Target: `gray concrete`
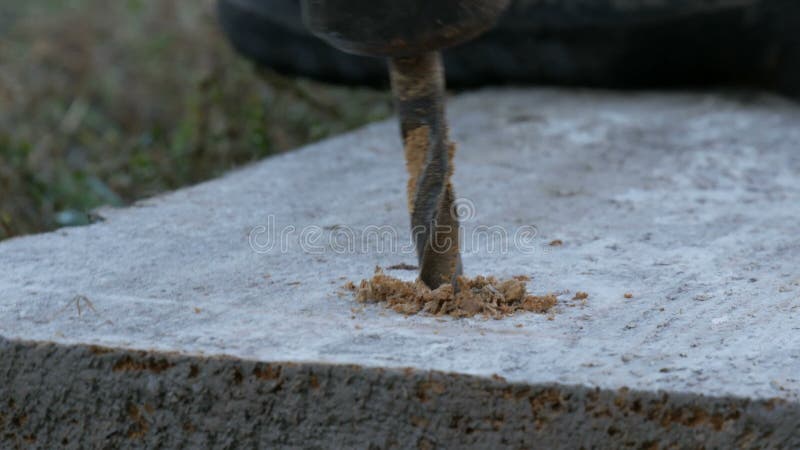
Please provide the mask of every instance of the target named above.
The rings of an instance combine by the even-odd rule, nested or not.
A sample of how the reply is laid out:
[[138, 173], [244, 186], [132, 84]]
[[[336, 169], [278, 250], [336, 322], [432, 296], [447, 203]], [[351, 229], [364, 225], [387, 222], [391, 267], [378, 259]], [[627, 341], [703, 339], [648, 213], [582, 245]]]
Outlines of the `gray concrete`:
[[[0, 444], [38, 447], [114, 445], [324, 447], [579, 447], [800, 447], [800, 183], [800, 108], [770, 96], [624, 94], [546, 90], [492, 90], [463, 96], [451, 102], [452, 137], [458, 142], [455, 183], [466, 214], [465, 235], [469, 238], [483, 225], [503, 227], [510, 240], [507, 250], [467, 241], [464, 263], [467, 274], [529, 275], [531, 292], [561, 292], [559, 309], [552, 315], [521, 314], [501, 321], [403, 317], [373, 305], [361, 309], [338, 289], [345, 281], [366, 278], [375, 266], [414, 262], [406, 226], [404, 165], [395, 123], [386, 122], [261, 162], [213, 181], [118, 210], [102, 209], [103, 223], [0, 243]], [[322, 245], [332, 235], [361, 237], [370, 225], [396, 227], [398, 249], [356, 245], [356, 253]], [[267, 251], [264, 225], [279, 228], [295, 226], [281, 245]], [[577, 290], [590, 293], [585, 305], [569, 300]], [[513, 241], [532, 224], [537, 230], [532, 239]], [[411, 280], [414, 272], [390, 272]]]

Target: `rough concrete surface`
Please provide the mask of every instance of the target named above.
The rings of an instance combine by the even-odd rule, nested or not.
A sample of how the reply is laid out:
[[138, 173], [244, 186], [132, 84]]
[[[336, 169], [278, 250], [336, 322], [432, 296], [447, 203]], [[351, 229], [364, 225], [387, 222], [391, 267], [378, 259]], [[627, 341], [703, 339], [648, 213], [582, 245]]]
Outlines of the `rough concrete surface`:
[[[415, 262], [407, 228], [404, 163], [396, 124], [389, 121], [258, 163], [215, 180], [118, 210], [101, 210], [105, 222], [0, 243], [0, 447], [128, 447], [153, 446], [399, 448], [475, 447], [544, 448], [800, 448], [800, 183], [800, 108], [777, 98], [758, 95], [612, 93], [551, 90], [488, 90], [455, 98], [450, 105], [452, 137], [457, 143], [455, 183], [465, 227], [464, 265], [466, 274], [529, 275], [532, 293], [559, 292], [560, 303], [553, 315], [521, 314], [501, 320], [404, 317], [375, 305], [358, 306], [340, 286], [370, 276], [374, 267]], [[507, 247], [472, 238], [487, 228], [508, 236]], [[361, 243], [378, 228], [387, 241]], [[570, 300], [578, 290], [590, 294], [584, 303]], [[409, 280], [413, 271], [388, 271]]]

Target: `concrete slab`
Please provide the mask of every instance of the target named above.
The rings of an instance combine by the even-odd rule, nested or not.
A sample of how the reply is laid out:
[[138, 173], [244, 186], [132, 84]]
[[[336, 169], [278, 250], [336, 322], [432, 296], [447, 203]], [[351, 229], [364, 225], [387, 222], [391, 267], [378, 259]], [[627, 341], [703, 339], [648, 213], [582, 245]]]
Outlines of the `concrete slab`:
[[[451, 101], [452, 138], [458, 143], [455, 182], [465, 226], [465, 273], [531, 276], [532, 293], [560, 292], [561, 304], [552, 316], [522, 314], [503, 320], [404, 317], [375, 306], [361, 308], [339, 290], [344, 281], [369, 277], [374, 267], [413, 262], [405, 206], [405, 173], [396, 125], [389, 121], [258, 163], [216, 180], [117, 210], [104, 209], [105, 222], [1, 243], [0, 254], [0, 442], [22, 446], [181, 445], [301, 447], [606, 447], [667, 448], [674, 446], [797, 448], [800, 444], [800, 183], [800, 108], [773, 97], [700, 94], [632, 94], [551, 90], [486, 90]], [[577, 290], [590, 294], [584, 306], [569, 300]], [[486, 244], [487, 226], [506, 241]], [[414, 272], [394, 271], [411, 280]]]

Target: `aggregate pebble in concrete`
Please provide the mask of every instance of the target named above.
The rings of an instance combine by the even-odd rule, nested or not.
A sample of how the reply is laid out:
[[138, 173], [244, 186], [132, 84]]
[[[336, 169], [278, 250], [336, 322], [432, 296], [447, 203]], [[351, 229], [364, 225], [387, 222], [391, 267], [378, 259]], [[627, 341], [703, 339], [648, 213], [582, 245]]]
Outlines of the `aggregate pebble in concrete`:
[[[452, 138], [459, 144], [454, 181], [465, 221], [465, 273], [530, 276], [533, 293], [561, 292], [559, 309], [552, 315], [521, 314], [501, 321], [400, 316], [373, 305], [361, 308], [340, 286], [369, 276], [375, 265], [414, 263], [405, 210], [405, 174], [396, 123], [389, 121], [261, 162], [219, 179], [118, 210], [102, 209], [103, 223], [0, 243], [0, 400], [0, 441], [46, 447], [63, 439], [77, 447], [108, 441], [133, 446], [167, 439], [174, 444], [356, 446], [535, 446], [561, 442], [600, 447], [706, 444], [706, 448], [800, 446], [797, 428], [800, 404], [800, 184], [800, 108], [776, 98], [758, 95], [634, 94], [549, 90], [490, 90], [462, 96], [450, 103]], [[258, 364], [288, 367], [280, 387], [256, 385]], [[492, 248], [481, 238], [488, 230], [508, 238]], [[439, 400], [419, 391], [430, 376]], [[81, 439], [66, 424], [95, 429]], [[579, 290], [590, 294], [585, 303], [568, 300]], [[410, 280], [414, 272], [390, 271]], [[307, 384], [325, 386], [321, 395]]]

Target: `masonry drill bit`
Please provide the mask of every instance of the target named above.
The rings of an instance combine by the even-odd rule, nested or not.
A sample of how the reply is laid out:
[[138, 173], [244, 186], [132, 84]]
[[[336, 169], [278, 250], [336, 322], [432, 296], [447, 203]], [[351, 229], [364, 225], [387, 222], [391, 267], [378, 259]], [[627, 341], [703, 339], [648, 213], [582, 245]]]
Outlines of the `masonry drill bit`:
[[392, 90], [399, 116], [408, 172], [408, 207], [411, 219], [412, 232], [420, 269], [420, 279], [431, 289], [447, 283], [455, 283], [462, 270], [459, 248], [459, 224], [454, 202], [454, 192], [450, 180], [453, 170], [454, 145], [449, 141], [444, 109], [444, 71], [439, 50], [472, 39], [492, 26], [508, 4], [510, 0], [302, 0], [304, 21], [312, 32], [341, 50], [355, 54], [388, 58]]
[[389, 63], [392, 89], [399, 117], [409, 178], [408, 183], [408, 208], [411, 218], [412, 235], [417, 253], [421, 281], [433, 288], [448, 282], [455, 283], [457, 276], [461, 274], [461, 262], [459, 248], [459, 226], [457, 212], [453, 207], [454, 193], [450, 179], [453, 171], [453, 155], [455, 147], [449, 141], [444, 109], [444, 76], [440, 53], [429, 52], [418, 56], [392, 58]]

